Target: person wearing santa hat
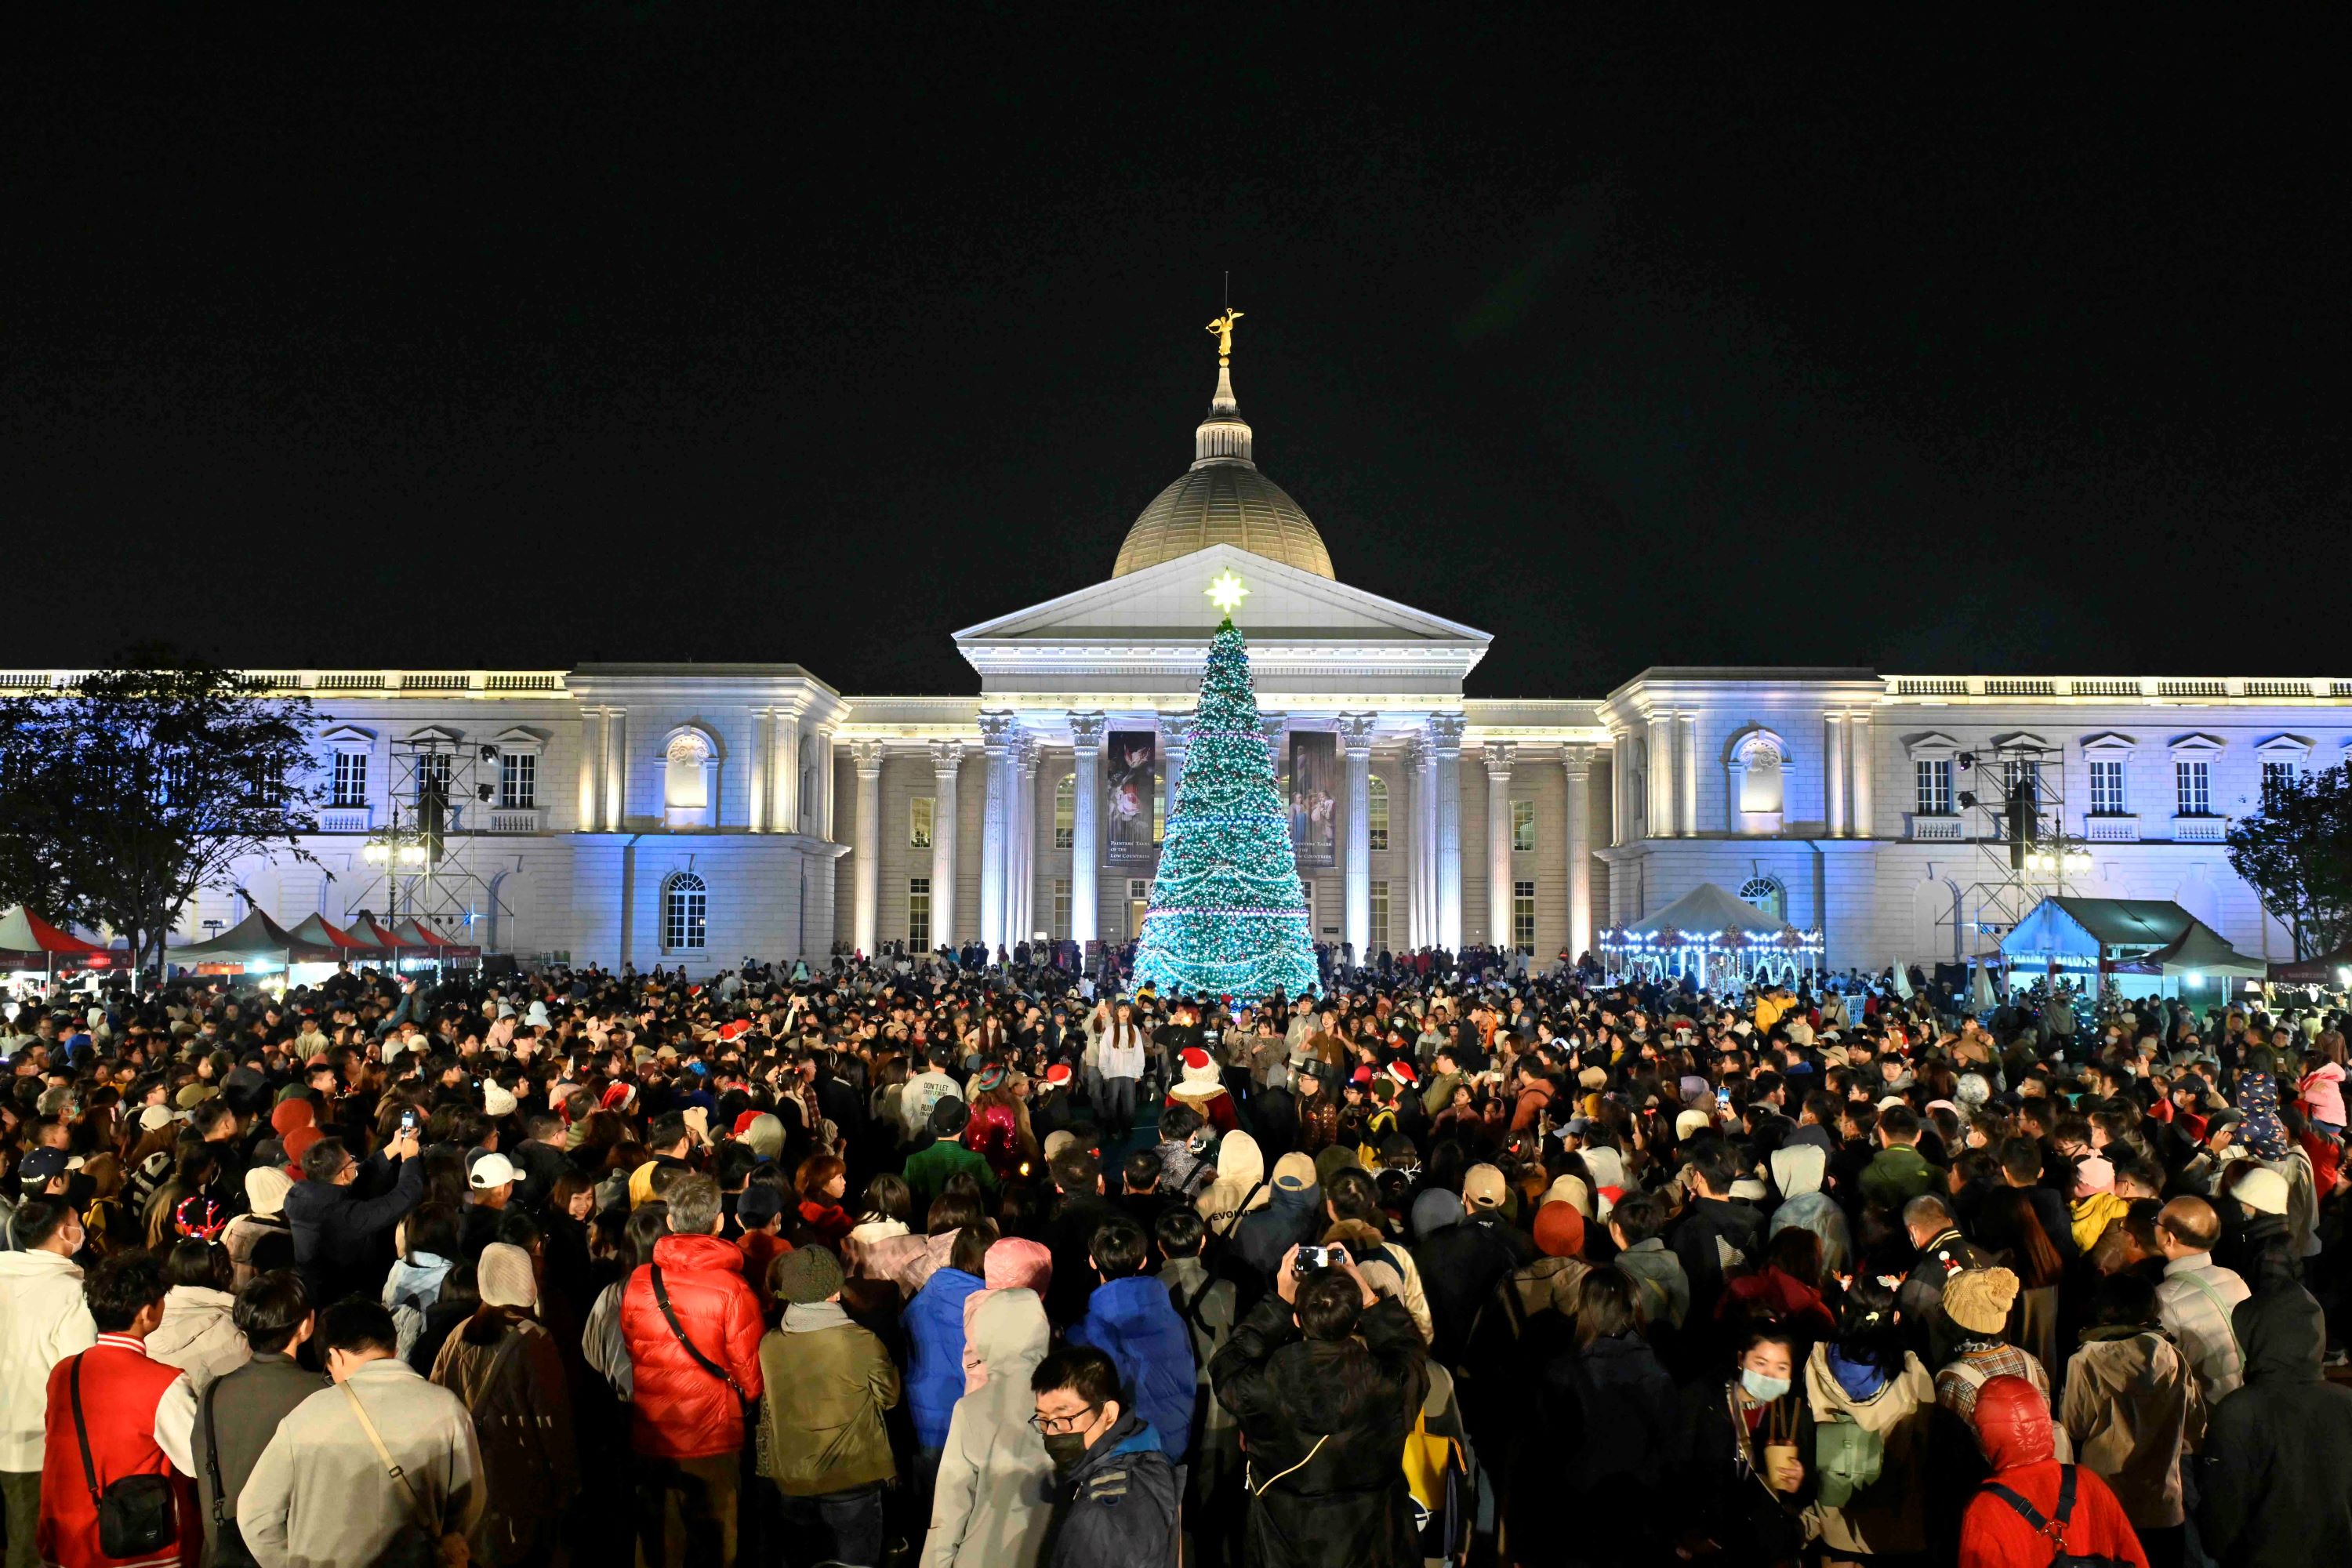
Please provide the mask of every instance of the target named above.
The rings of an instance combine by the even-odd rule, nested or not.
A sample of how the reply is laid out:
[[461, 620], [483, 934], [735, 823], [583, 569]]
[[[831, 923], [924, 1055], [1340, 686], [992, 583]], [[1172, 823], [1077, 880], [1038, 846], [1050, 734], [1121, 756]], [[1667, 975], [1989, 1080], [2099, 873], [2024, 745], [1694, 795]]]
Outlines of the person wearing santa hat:
[[1234, 1102], [1211, 1054], [1196, 1045], [1183, 1049], [1178, 1057], [1180, 1081], [1170, 1093], [1169, 1100], [1197, 1111], [1220, 1135], [1235, 1130], [1239, 1124]]

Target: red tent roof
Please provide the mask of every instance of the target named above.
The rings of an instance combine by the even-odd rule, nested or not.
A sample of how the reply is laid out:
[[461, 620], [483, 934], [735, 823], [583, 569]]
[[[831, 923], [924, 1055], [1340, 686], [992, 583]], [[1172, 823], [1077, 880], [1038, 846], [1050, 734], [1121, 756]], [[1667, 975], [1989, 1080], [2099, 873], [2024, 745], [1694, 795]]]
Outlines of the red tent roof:
[[84, 957], [105, 951], [100, 946], [80, 940], [36, 915], [21, 904], [0, 910], [0, 951]]
[[404, 945], [417, 945], [404, 942], [391, 931], [375, 921], [373, 916], [363, 913], [359, 918], [352, 921], [348, 928], [348, 934], [364, 941], [385, 952], [390, 952]]
[[314, 947], [326, 947], [342, 951], [370, 953], [382, 952], [380, 946], [373, 940], [338, 928], [324, 919], [323, 915], [315, 913], [289, 930], [289, 935], [299, 942]]

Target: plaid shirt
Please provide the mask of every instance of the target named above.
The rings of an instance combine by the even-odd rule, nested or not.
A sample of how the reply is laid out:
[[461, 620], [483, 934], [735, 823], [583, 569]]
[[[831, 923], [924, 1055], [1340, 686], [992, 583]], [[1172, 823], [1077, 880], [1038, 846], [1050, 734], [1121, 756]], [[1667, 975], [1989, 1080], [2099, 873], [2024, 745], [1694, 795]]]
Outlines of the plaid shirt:
[[1938, 1405], [1955, 1413], [1973, 1429], [1973, 1412], [1984, 1382], [2001, 1375], [2025, 1377], [2039, 1389], [2047, 1402], [2050, 1387], [2047, 1376], [2036, 1357], [2005, 1342], [1963, 1348], [1956, 1360], [1938, 1373], [1935, 1384]]

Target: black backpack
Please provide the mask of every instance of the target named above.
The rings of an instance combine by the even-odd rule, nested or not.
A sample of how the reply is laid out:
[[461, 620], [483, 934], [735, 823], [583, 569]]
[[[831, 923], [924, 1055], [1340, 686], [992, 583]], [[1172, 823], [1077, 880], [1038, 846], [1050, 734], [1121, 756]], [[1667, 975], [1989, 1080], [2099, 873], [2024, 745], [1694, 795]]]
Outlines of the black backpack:
[[2054, 1520], [2045, 1519], [2033, 1506], [2015, 1491], [1997, 1482], [1986, 1482], [1985, 1490], [2001, 1500], [2053, 1546], [2050, 1568], [2124, 1568], [2123, 1560], [2106, 1555], [2068, 1552], [2063, 1543], [2075, 1498], [2076, 1466], [2063, 1465]]

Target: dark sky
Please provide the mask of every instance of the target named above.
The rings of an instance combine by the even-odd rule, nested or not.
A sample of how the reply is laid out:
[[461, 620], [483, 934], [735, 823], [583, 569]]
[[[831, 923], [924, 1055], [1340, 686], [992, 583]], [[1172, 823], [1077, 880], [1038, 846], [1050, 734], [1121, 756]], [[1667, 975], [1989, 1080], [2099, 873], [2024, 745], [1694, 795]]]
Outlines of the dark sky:
[[1594, 697], [1645, 664], [1819, 662], [1942, 670], [2352, 674], [2337, 629], [2351, 552], [2344, 16], [2257, 37], [2237, 12], [1822, 18], [1646, 5], [1638, 20], [1484, 7], [1139, 15], [1147, 8], [814, 7], [549, 4], [428, 12], [405, 6], [106, 8], [9, 51], [0, 331], [0, 492], [14, 558], [9, 660], [67, 665], [152, 636], [253, 665], [560, 666], [590, 658], [796, 659], [847, 691], [974, 691], [950, 630], [1103, 579], [1131, 518], [1184, 465], [1214, 374], [1207, 321], [1233, 269], [1238, 390], [1264, 465], [1318, 520], [1342, 580], [1494, 632], [1475, 694]]

